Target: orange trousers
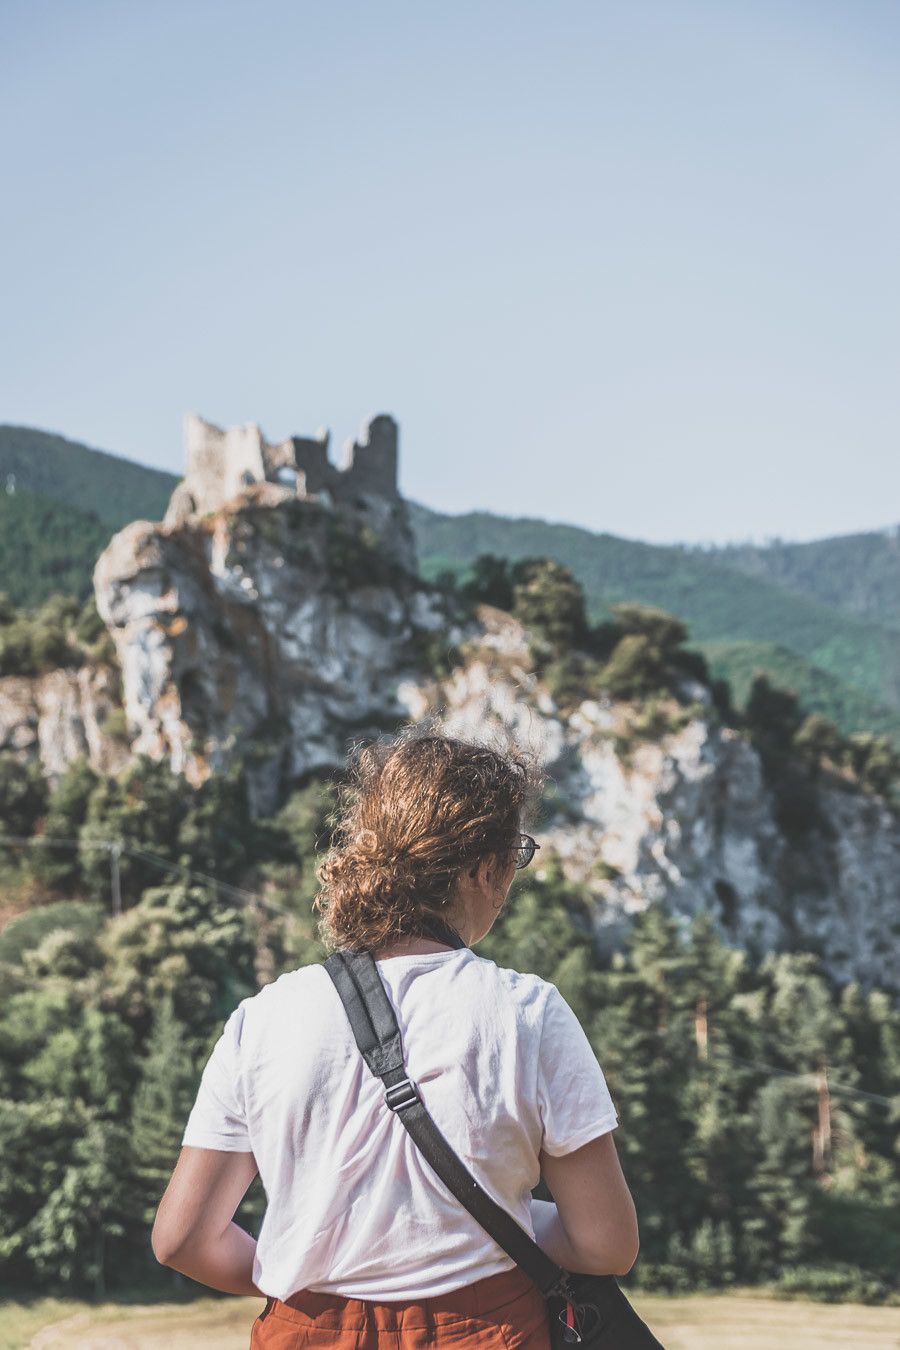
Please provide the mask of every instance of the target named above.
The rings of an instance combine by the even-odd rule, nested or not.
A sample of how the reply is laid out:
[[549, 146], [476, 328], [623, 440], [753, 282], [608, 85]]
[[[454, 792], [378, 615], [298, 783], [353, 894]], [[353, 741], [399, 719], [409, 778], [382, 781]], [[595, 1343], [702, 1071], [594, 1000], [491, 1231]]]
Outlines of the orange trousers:
[[334, 1350], [423, 1350], [427, 1347], [444, 1346], [459, 1350], [550, 1350], [547, 1304], [539, 1290], [520, 1268], [515, 1267], [444, 1295], [407, 1302], [376, 1302], [311, 1291], [299, 1291], [284, 1301], [270, 1297], [252, 1328], [250, 1350], [298, 1350], [302, 1347], [330, 1347]]

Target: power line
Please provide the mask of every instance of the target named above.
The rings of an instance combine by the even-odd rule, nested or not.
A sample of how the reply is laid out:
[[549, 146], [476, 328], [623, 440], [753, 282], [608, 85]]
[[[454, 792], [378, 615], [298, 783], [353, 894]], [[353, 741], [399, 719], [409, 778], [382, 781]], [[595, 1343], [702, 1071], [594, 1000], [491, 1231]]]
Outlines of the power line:
[[[712, 1045], [710, 1050], [721, 1058], [775, 1075], [798, 1080], [815, 1080], [817, 1076], [815, 1072], [803, 1072], [793, 1071], [756, 1061], [750, 1061], [734, 1054], [718, 1045]], [[899, 1098], [892, 1098], [853, 1087], [834, 1083], [829, 1077], [828, 1090], [856, 1096], [889, 1107]]]
[[147, 850], [136, 849], [125, 844], [121, 840], [95, 839], [84, 841], [58, 836], [17, 836], [0, 834], [0, 844], [13, 844], [29, 846], [43, 845], [58, 847], [107, 849], [110, 853], [114, 912], [121, 913], [121, 896], [118, 884], [118, 857], [123, 854], [138, 859], [169, 873], [197, 880], [239, 900], [257, 905], [271, 913], [284, 915], [288, 912], [266, 900], [257, 893], [233, 885], [182, 864], [175, 864]]
[[255, 893], [230, 884], [181, 864], [174, 864], [148, 851], [122, 845], [121, 852], [129, 856], [146, 861], [168, 872], [195, 878], [212, 885], [226, 894], [255, 903], [268, 904]]
[[[56, 836], [20, 836], [0, 835], [0, 844], [45, 845], [56, 847], [90, 847], [105, 848], [110, 851], [111, 863], [116, 869], [113, 875], [113, 903], [115, 913], [121, 913], [121, 896], [116, 909], [116, 893], [118, 877], [118, 857], [122, 854], [144, 861], [168, 873], [199, 881], [247, 903], [251, 903], [279, 916], [284, 916], [289, 912], [267, 901], [257, 893], [236, 886], [181, 864], [175, 864], [149, 851], [126, 846], [121, 840], [93, 839], [82, 844], [80, 840]], [[797, 1080], [815, 1080], [815, 1073], [794, 1071], [756, 1061], [751, 1061], [736, 1055], [716, 1044], [710, 1044], [710, 1050], [720, 1058], [774, 1075]], [[829, 1090], [890, 1107], [894, 1105], [895, 1099], [846, 1085], [835, 1083], [829, 1079]]]

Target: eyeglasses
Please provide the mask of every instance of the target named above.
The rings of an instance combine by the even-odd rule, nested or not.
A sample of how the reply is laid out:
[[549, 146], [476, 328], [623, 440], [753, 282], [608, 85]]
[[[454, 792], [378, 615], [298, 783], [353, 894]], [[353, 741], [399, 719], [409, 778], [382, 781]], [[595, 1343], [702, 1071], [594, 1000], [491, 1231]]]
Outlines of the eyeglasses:
[[519, 834], [519, 844], [513, 847], [512, 851], [516, 856], [515, 866], [517, 870], [527, 867], [533, 859], [536, 851], [540, 846], [531, 835]]

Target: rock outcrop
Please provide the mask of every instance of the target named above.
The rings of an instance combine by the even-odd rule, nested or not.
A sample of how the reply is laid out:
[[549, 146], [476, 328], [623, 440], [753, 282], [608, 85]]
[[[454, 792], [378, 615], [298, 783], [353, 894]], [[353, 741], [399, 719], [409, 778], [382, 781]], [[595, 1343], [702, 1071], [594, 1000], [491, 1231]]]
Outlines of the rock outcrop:
[[881, 799], [825, 779], [815, 788], [817, 823], [799, 839], [785, 837], [757, 752], [739, 731], [719, 725], [703, 685], [685, 681], [681, 712], [673, 699], [673, 730], [648, 740], [632, 733], [634, 706], [609, 700], [586, 700], [564, 716], [532, 670], [526, 633], [512, 617], [482, 606], [480, 635], [468, 643], [465, 662], [445, 680], [403, 690], [411, 714], [417, 717], [441, 711], [443, 728], [451, 734], [511, 741], [532, 748], [547, 773], [542, 857], [555, 853], [567, 878], [585, 886], [594, 897], [593, 925], [600, 948], [615, 948], [634, 913], [656, 900], [687, 920], [701, 909], [711, 911], [730, 940], [756, 954], [796, 947], [817, 951], [835, 978], [900, 989], [900, 821]]
[[[559, 706], [537, 672], [527, 634], [512, 616], [482, 605], [471, 622], [453, 627], [441, 595], [418, 579], [405, 504], [391, 485], [348, 494], [310, 493], [267, 479], [245, 484], [209, 511], [180, 502], [163, 523], [135, 521], [115, 536], [97, 562], [94, 579], [97, 606], [116, 647], [130, 750], [165, 759], [195, 784], [242, 756], [255, 813], [268, 814], [305, 775], [342, 766], [351, 743], [428, 715], [452, 735], [532, 748], [547, 772], [538, 869], [550, 859], [593, 896], [593, 923], [599, 947], [613, 949], [636, 912], [658, 900], [683, 919], [710, 909], [728, 938], [756, 953], [794, 947], [817, 950], [834, 977], [900, 990], [900, 824], [884, 801], [824, 775], [814, 787], [815, 811], [802, 834], [786, 834], [757, 752], [744, 734], [720, 724], [706, 686], [686, 678], [650, 732], [637, 705], [596, 697]], [[21, 754], [38, 754], [50, 774], [79, 752], [103, 773], [119, 768], [128, 749], [103, 731], [118, 694], [112, 672], [87, 669], [0, 681], [0, 744]], [[429, 668], [432, 650], [459, 653], [441, 676]]]
[[0, 679], [0, 752], [12, 752], [20, 759], [37, 758], [45, 775], [52, 781], [63, 773], [68, 763], [83, 755], [98, 774], [115, 773], [128, 762], [131, 752], [119, 725], [121, 705], [118, 673], [108, 666], [85, 666], [75, 669], [55, 669], [38, 676], [6, 676]]
[[239, 754], [245, 760], [254, 810], [264, 814], [278, 805], [286, 783], [343, 761], [352, 738], [374, 734], [405, 716], [396, 694], [397, 682], [415, 670], [416, 636], [442, 623], [437, 600], [410, 569], [412, 544], [403, 501], [362, 497], [342, 504], [297, 496], [274, 484], [251, 485], [216, 510], [167, 524], [136, 521], [117, 534], [97, 562], [94, 575], [96, 604], [114, 640], [122, 673], [124, 701], [134, 751], [165, 758], [195, 784]]

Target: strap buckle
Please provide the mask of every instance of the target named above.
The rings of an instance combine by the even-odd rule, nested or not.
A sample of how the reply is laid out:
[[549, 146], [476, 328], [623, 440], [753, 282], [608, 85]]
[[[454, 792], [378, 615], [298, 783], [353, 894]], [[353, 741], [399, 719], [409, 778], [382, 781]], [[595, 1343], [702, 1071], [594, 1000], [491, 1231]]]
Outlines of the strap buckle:
[[388, 1088], [385, 1094], [387, 1103], [391, 1110], [397, 1112], [421, 1100], [414, 1084], [406, 1078]]

